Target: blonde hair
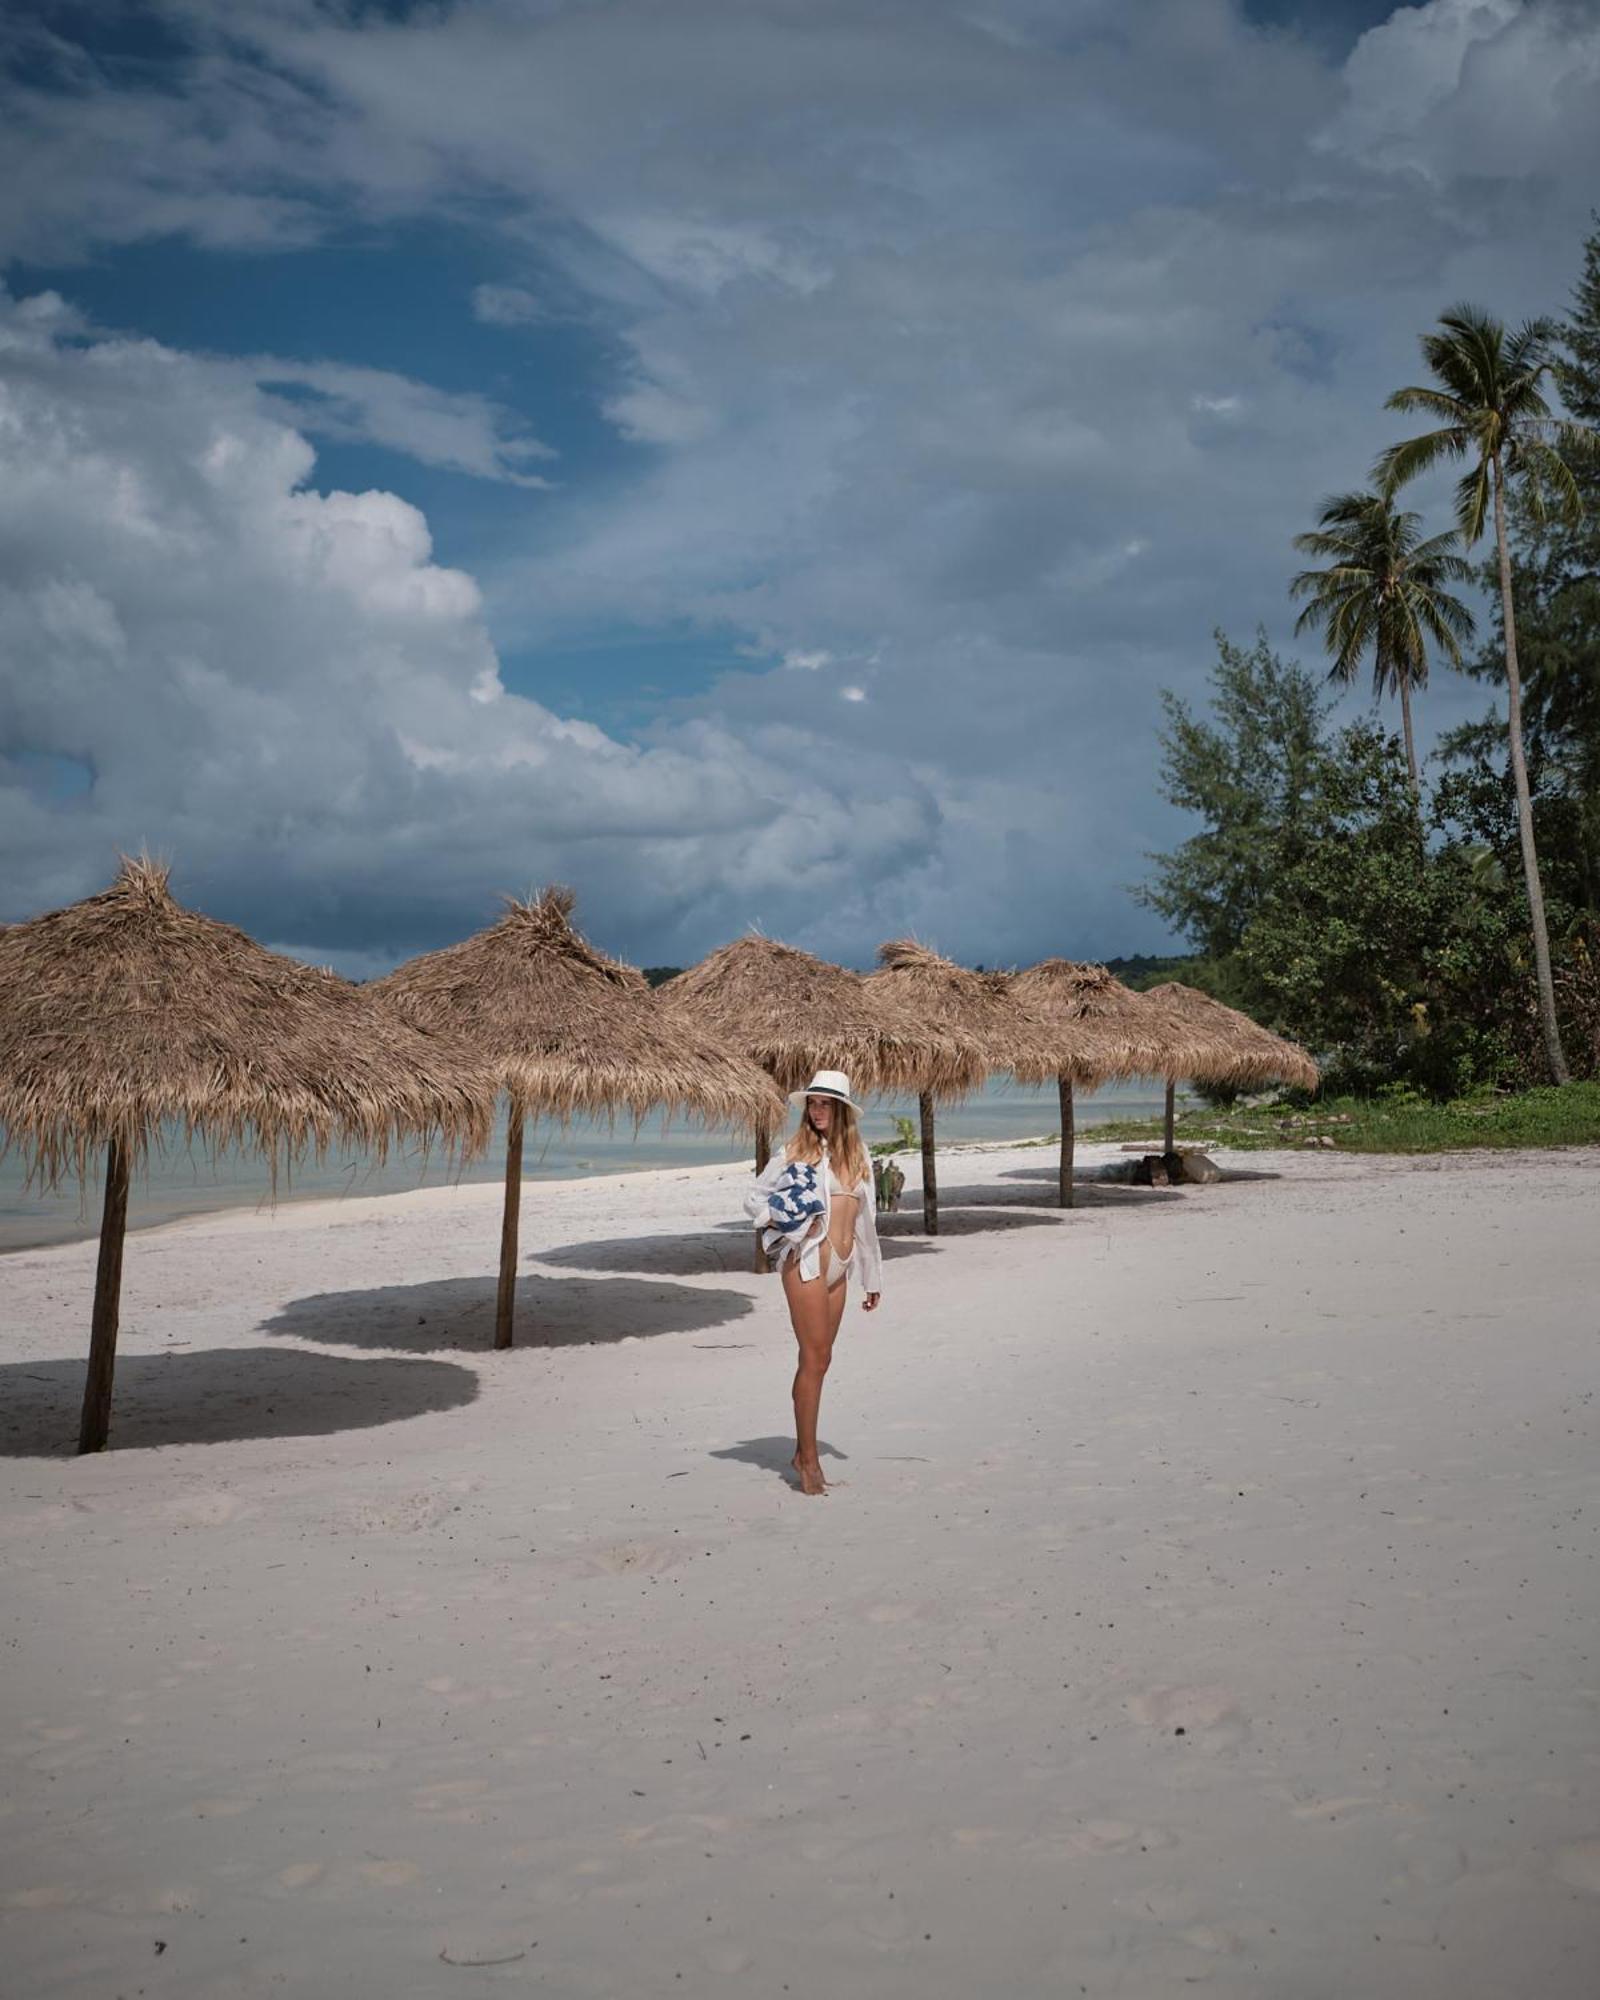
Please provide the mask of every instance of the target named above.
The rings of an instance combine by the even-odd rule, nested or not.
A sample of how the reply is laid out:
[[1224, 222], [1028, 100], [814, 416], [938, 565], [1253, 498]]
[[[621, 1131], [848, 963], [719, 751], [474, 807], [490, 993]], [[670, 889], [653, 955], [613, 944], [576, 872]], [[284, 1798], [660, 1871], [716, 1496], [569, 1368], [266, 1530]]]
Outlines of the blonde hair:
[[[871, 1176], [869, 1156], [861, 1136], [854, 1107], [838, 1099], [829, 1099], [833, 1107], [832, 1125], [828, 1140], [830, 1158], [841, 1184], [853, 1188]], [[786, 1148], [785, 1159], [815, 1165], [822, 1160], [823, 1138], [811, 1123], [808, 1104], [803, 1103], [799, 1123]]]

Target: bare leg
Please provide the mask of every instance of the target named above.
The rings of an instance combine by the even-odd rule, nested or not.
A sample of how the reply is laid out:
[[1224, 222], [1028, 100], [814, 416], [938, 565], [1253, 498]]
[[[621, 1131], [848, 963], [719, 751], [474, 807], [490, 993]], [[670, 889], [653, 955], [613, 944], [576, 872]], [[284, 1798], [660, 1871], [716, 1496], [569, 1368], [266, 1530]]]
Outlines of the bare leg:
[[788, 1257], [782, 1265], [782, 1281], [799, 1350], [798, 1366], [793, 1385], [796, 1438], [796, 1450], [793, 1462], [803, 1493], [815, 1496], [827, 1492], [818, 1454], [817, 1431], [821, 1395], [842, 1310], [846, 1287], [841, 1284], [830, 1290], [827, 1283], [829, 1259], [825, 1248], [823, 1276], [808, 1283], [800, 1278], [797, 1257]]

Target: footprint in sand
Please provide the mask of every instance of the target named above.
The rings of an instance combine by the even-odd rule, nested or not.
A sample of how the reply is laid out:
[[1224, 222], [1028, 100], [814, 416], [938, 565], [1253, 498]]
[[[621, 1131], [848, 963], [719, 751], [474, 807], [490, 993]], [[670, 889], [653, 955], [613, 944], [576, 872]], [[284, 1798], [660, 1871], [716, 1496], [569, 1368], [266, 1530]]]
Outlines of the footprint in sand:
[[9, 1892], [0, 1901], [0, 1906], [15, 1910], [44, 1910], [65, 1908], [77, 1900], [78, 1890], [71, 1884], [42, 1884]]
[[729, 1943], [709, 1945], [700, 1955], [708, 1970], [724, 1977], [736, 1976], [747, 1971], [753, 1962], [750, 1954], [739, 1946]]
[[1193, 1926], [1180, 1934], [1182, 1941], [1199, 1950], [1218, 1955], [1237, 1955], [1243, 1948], [1243, 1942], [1239, 1934], [1225, 1927], [1203, 1924]]
[[1558, 1879], [1570, 1887], [1600, 1895], [1600, 1837], [1570, 1844], [1558, 1850], [1555, 1859], [1555, 1873]]
[[1211, 1752], [1235, 1749], [1250, 1733], [1233, 1694], [1218, 1685], [1156, 1687], [1128, 1700], [1127, 1711], [1135, 1721], [1168, 1734], [1183, 1733], [1184, 1737]]
[[299, 1862], [287, 1866], [278, 1873], [277, 1882], [283, 1888], [294, 1891], [308, 1887], [317, 1881], [325, 1871], [325, 1865], [321, 1862]]
[[619, 1575], [632, 1573], [655, 1574], [690, 1559], [686, 1551], [665, 1545], [640, 1541], [623, 1543], [593, 1551], [582, 1559], [584, 1568], [591, 1572]]
[[242, 1514], [257, 1511], [232, 1494], [217, 1491], [186, 1496], [170, 1502], [159, 1511], [159, 1518], [165, 1522], [187, 1527], [216, 1527], [229, 1525]]
[[1141, 1889], [1131, 1896], [1119, 1900], [1119, 1906], [1138, 1916], [1163, 1924], [1192, 1923], [1199, 1913], [1201, 1905], [1200, 1896], [1193, 1890], [1180, 1884], [1161, 1884], [1157, 1883]]
[[894, 1625], [918, 1621], [930, 1615], [937, 1607], [930, 1601], [898, 1601], [874, 1605], [865, 1614], [868, 1623], [876, 1625]]
[[376, 1859], [358, 1864], [356, 1872], [366, 1881], [380, 1887], [396, 1887], [408, 1885], [419, 1878], [421, 1871], [417, 1864], [400, 1859]]
[[474, 1825], [482, 1824], [484, 1796], [490, 1789], [489, 1781], [481, 1779], [463, 1779], [437, 1783], [420, 1789], [411, 1796], [411, 1804], [414, 1810], [431, 1814], [445, 1824]]
[[1426, 1835], [1404, 1832], [1397, 1836], [1396, 1844], [1403, 1866], [1389, 1882], [1409, 1893], [1418, 1889], [1435, 1890], [1448, 1887], [1462, 1877], [1468, 1870], [1468, 1857], [1465, 1849], [1456, 1844]]
[[412, 1794], [412, 1804], [417, 1810], [432, 1811], [480, 1796], [489, 1789], [489, 1781], [481, 1778], [465, 1778], [456, 1780], [440, 1781], [421, 1788]]
[[1150, 1851], [1175, 1844], [1175, 1836], [1164, 1829], [1138, 1825], [1114, 1819], [1095, 1819], [1085, 1822], [1063, 1837], [1060, 1844], [1069, 1853], [1079, 1855], [1119, 1854], [1131, 1851]]
[[392, 1766], [393, 1758], [379, 1753], [345, 1752], [310, 1753], [296, 1760], [287, 1768], [288, 1787], [295, 1791], [336, 1791], [356, 1788], [356, 1780], [386, 1772]]
[[56, 1741], [48, 1747], [34, 1751], [25, 1761], [28, 1769], [39, 1772], [69, 1771], [100, 1762], [101, 1754], [94, 1744], [86, 1742]]

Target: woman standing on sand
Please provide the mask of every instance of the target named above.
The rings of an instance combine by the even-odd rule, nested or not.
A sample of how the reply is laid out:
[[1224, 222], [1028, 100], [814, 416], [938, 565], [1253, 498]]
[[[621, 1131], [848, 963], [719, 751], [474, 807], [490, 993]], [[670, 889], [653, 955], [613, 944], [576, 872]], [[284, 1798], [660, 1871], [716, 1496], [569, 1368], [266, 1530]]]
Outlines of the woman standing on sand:
[[803, 1115], [787, 1146], [758, 1179], [745, 1203], [770, 1256], [775, 1254], [800, 1356], [793, 1389], [797, 1449], [792, 1462], [804, 1494], [821, 1495], [828, 1491], [818, 1455], [817, 1429], [821, 1392], [844, 1311], [849, 1280], [853, 1272], [864, 1289], [863, 1311], [875, 1310], [881, 1297], [881, 1258], [876, 1234], [874, 1191], [869, 1158], [860, 1135], [847, 1077], [840, 1071], [819, 1070], [805, 1089], [790, 1094]]

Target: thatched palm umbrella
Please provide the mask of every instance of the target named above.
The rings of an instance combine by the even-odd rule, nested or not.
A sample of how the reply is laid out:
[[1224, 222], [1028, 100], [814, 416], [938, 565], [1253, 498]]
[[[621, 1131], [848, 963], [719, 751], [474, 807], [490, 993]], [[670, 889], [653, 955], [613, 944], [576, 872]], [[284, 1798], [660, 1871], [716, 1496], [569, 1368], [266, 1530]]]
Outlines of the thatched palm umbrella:
[[666, 1017], [639, 972], [597, 951], [572, 927], [572, 892], [552, 887], [536, 900], [510, 900], [500, 921], [461, 943], [416, 958], [376, 983], [373, 990], [423, 1026], [451, 1034], [492, 1063], [509, 1100], [506, 1179], [495, 1337], [497, 1349], [512, 1345], [523, 1140], [528, 1116], [629, 1111], [639, 1121], [655, 1108], [679, 1109], [711, 1121], [748, 1125], [770, 1123], [781, 1111], [781, 1100], [761, 1071], [714, 1036]]
[[1061, 1114], [1059, 1205], [1073, 1207], [1074, 1085], [1093, 1084], [1142, 1075], [1188, 1074], [1195, 1037], [1159, 1003], [1128, 988], [1101, 966], [1051, 957], [1010, 977], [1010, 991], [1036, 1016], [1065, 1028], [1091, 1028], [1100, 1039], [1094, 1058], [1084, 1063], [1063, 1067], [1058, 1073]]
[[[988, 1065], [978, 1040], [964, 1029], [925, 1018], [859, 974], [763, 936], [749, 935], [719, 949], [660, 989], [660, 1001], [681, 1018], [697, 1021], [763, 1066], [784, 1093], [802, 1088], [819, 1068], [843, 1069], [861, 1092], [908, 1091], [927, 1102], [930, 1096], [960, 1094], [980, 1083]], [[756, 1132], [756, 1171], [761, 1172], [770, 1157], [773, 1129], [763, 1125]], [[755, 1268], [768, 1268], [758, 1243]]]
[[[719, 949], [659, 989], [660, 1002], [678, 1018], [698, 1022], [766, 1069], [782, 1093], [800, 1089], [820, 1067], [845, 1070], [860, 1091], [961, 1092], [981, 1080], [985, 1067], [982, 1052], [970, 1033], [920, 1020], [895, 997], [872, 988], [860, 974], [763, 936], [749, 935]], [[771, 1132], [757, 1134], [757, 1167], [764, 1166]]]
[[169, 1123], [210, 1144], [255, 1143], [269, 1155], [275, 1180], [279, 1161], [342, 1141], [383, 1152], [401, 1137], [440, 1140], [466, 1154], [486, 1143], [495, 1087], [486, 1067], [385, 1013], [360, 991], [334, 975], [268, 951], [241, 931], [182, 907], [171, 896], [165, 867], [126, 860], [113, 887], [74, 905], [9, 927], [0, 937], [0, 1122], [46, 1186], [70, 1170], [85, 1179], [91, 1155], [105, 1155], [105, 1192], [80, 1451], [100, 1450], [108, 1436], [130, 1174]]
[[[1003, 976], [962, 968], [913, 939], [887, 941], [879, 950], [879, 969], [867, 977], [867, 987], [884, 995], [921, 1022], [970, 1037], [980, 1052], [985, 1075], [1006, 1071], [1027, 1083], [1055, 1078], [1065, 1064], [1090, 1062], [1098, 1044], [1092, 1027], [1049, 1023], [1031, 1013]], [[919, 1091], [921, 1134], [924, 1226], [928, 1234], [938, 1233], [935, 1154], [935, 1099], [963, 1094], [969, 1085]]]
[[1165, 1151], [1174, 1150], [1175, 1085], [1180, 1074], [1198, 1081], [1242, 1089], [1258, 1087], [1269, 1082], [1285, 1082], [1316, 1090], [1320, 1080], [1317, 1065], [1302, 1047], [1272, 1033], [1241, 1012], [1199, 990], [1178, 982], [1167, 982], [1148, 989], [1147, 998], [1157, 1002], [1189, 1031], [1194, 1046], [1186, 1070], [1168, 1073], [1164, 1121]]

